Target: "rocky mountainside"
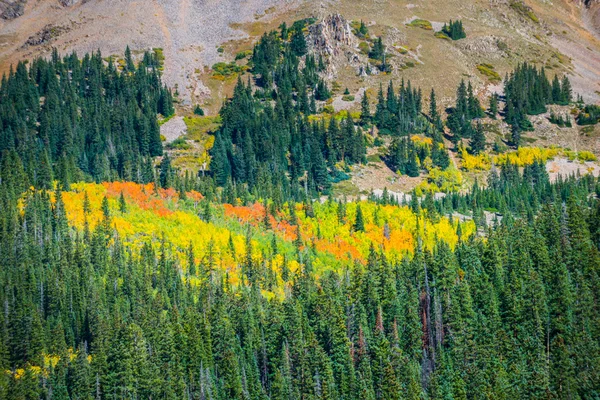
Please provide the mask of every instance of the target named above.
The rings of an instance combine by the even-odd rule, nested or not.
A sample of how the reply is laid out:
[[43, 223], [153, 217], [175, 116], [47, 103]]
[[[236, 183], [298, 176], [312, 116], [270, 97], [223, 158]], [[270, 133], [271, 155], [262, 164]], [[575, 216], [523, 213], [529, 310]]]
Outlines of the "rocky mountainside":
[[[557, 0], [552, 3], [535, 0], [433, 0], [401, 0], [392, 2], [333, 0], [319, 2], [298, 0], [146, 0], [0, 0], [0, 70], [4, 71], [19, 60], [40, 55], [48, 56], [54, 46], [61, 52], [74, 50], [81, 54], [100, 49], [104, 55], [122, 55], [126, 45], [130, 46], [134, 55], [151, 48], [160, 48], [165, 56], [164, 77], [168, 84], [177, 88], [184, 103], [198, 102], [219, 105], [225, 89], [210, 81], [210, 69], [217, 61], [230, 62], [239, 50], [249, 50], [253, 41], [264, 32], [286, 21], [290, 23], [300, 18], [315, 17], [320, 22], [309, 27], [308, 43], [316, 52], [330, 54], [333, 61], [328, 66], [328, 78], [357, 92], [378, 85], [380, 78], [360, 76], [369, 63], [368, 55], [360, 51], [361, 42], [352, 32], [352, 22], [364, 20], [372, 37], [381, 36], [390, 54], [391, 77], [405, 77], [425, 88], [435, 83], [440, 89], [442, 104], [451, 102], [457, 82], [466, 76], [481, 94], [502, 90], [478, 71], [478, 65], [491, 64], [501, 77], [519, 62], [525, 61], [546, 66], [548, 70], [570, 74], [575, 91], [581, 93], [588, 102], [600, 102], [600, 2], [593, 0], [573, 1]], [[464, 20], [467, 39], [452, 43], [434, 36], [449, 19]], [[417, 21], [427, 21], [429, 25], [419, 26]]]

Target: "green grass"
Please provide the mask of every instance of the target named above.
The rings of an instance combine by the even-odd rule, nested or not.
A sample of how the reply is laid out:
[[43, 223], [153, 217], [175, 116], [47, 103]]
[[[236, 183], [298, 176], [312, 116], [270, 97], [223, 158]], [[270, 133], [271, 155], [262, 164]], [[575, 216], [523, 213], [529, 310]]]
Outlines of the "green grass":
[[407, 25], [412, 27], [416, 27], [427, 30], [433, 30], [432, 26], [430, 21], [421, 19], [416, 19], [407, 24]]
[[159, 70], [162, 71], [164, 70], [164, 62], [165, 58], [164, 53], [162, 48], [153, 48], [153, 52], [155, 53], [157, 61], [158, 61], [159, 65]]
[[364, 41], [359, 43], [359, 49], [361, 52], [362, 53], [366, 55], [368, 54], [370, 50], [370, 45], [366, 42]]
[[197, 141], [201, 141], [205, 135], [216, 130], [220, 126], [221, 122], [220, 116], [196, 116], [192, 117], [184, 117], [184, 121], [186, 125], [187, 129], [187, 138], [191, 140]]
[[360, 194], [360, 190], [357, 186], [353, 184], [351, 180], [345, 180], [340, 182], [332, 184], [332, 194], [337, 197], [338, 196], [356, 196]]
[[433, 35], [437, 38], [442, 39], [450, 41], [451, 39], [448, 35], [441, 31], [437, 32]]
[[212, 66], [212, 78], [219, 80], [226, 80], [236, 78], [241, 73], [242, 73], [249, 68], [246, 66], [242, 66], [238, 65], [235, 61], [229, 63], [221, 62], [217, 63]]
[[484, 64], [486, 63], [482, 64], [479, 64], [477, 67], [478, 71], [482, 74], [487, 77], [489, 81], [494, 82], [500, 82], [502, 79], [500, 75], [494, 70], [494, 66], [490, 64]]
[[192, 148], [192, 146], [188, 143], [186, 141], [184, 137], [179, 137], [172, 142], [166, 145], [167, 149], [174, 150], [188, 150]]
[[174, 114], [172, 114], [172, 115], [166, 118], [160, 119], [158, 121], [159, 126], [161, 126], [170, 120], [176, 115]]
[[377, 163], [381, 161], [381, 159], [380, 155], [376, 154], [372, 154], [372, 155], [367, 156], [367, 163]]

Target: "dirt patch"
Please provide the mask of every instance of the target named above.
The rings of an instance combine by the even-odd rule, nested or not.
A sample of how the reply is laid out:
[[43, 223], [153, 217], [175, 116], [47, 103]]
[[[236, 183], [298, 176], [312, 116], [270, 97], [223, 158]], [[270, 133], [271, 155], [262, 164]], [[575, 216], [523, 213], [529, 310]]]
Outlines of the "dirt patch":
[[600, 174], [600, 168], [596, 162], [586, 161], [588, 162], [580, 162], [576, 160], [572, 161], [566, 158], [557, 158], [547, 162], [546, 169], [552, 182], [556, 181], [560, 177], [568, 177], [574, 175], [584, 175], [591, 174], [597, 178]]
[[355, 167], [352, 173], [352, 183], [358, 187], [361, 193], [369, 193], [377, 189], [383, 190], [383, 188], [399, 193], [409, 192], [421, 183], [426, 178], [420, 177], [413, 178], [405, 175], [399, 175], [395, 173], [383, 162], [369, 162], [368, 164]]

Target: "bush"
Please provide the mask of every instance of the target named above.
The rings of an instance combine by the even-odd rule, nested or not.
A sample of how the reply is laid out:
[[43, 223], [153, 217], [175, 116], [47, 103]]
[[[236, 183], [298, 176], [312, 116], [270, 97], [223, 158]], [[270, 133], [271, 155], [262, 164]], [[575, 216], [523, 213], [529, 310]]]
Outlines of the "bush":
[[199, 105], [195, 105], [193, 113], [200, 116], [204, 116], [205, 115], [204, 111]]
[[176, 150], [186, 150], [191, 149], [192, 146], [188, 143], [187, 142], [184, 137], [181, 136], [165, 146], [169, 149]]
[[577, 115], [577, 125], [594, 125], [600, 121], [600, 106], [594, 105], [588, 105]]
[[370, 47], [368, 43], [363, 41], [359, 43], [359, 48], [360, 52], [366, 55], [369, 54], [370, 51]]
[[434, 33], [434, 37], [446, 40], [451, 40], [451, 39], [448, 35], [441, 31]]
[[494, 159], [494, 163], [499, 165], [508, 164], [506, 163], [515, 164], [520, 167], [533, 164], [533, 162], [537, 160], [543, 163], [547, 162], [549, 160], [553, 159], [561, 153], [561, 149], [557, 147], [544, 148], [536, 147], [521, 147], [516, 151], [497, 155]]
[[463, 187], [463, 177], [460, 171], [451, 165], [450, 167], [443, 171], [437, 167], [430, 170], [427, 180], [421, 183], [417, 188], [417, 193], [422, 193], [430, 191], [433, 192], [442, 192], [446, 193], [459, 192]]
[[355, 96], [351, 95], [344, 95], [342, 98], [342, 100], [347, 102], [351, 102], [355, 100]]
[[427, 30], [433, 30], [432, 26], [430, 21], [421, 19], [416, 19], [407, 24], [407, 25], [412, 27], [416, 27]]
[[494, 66], [493, 66], [489, 64], [479, 64], [477, 67], [478, 71], [488, 78], [491, 82], [501, 82], [502, 80], [501, 76], [494, 70]]
[[476, 155], [469, 154], [467, 150], [463, 148], [461, 151], [462, 164], [462, 168], [467, 171], [482, 171], [489, 170], [491, 167], [490, 157], [486, 154], [482, 154]]
[[227, 63], [223, 62], [219, 62], [212, 66], [213, 73], [212, 74], [213, 78], [221, 80], [228, 78], [234, 77], [246, 70], [248, 66], [240, 66], [233, 62]]

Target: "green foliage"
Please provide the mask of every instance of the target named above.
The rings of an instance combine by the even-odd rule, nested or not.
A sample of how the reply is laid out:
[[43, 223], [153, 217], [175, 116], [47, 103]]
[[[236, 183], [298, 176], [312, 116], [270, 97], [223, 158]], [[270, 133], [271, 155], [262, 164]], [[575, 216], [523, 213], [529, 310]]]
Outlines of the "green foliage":
[[171, 150], [187, 150], [191, 148], [192, 147], [186, 140], [183, 136], [180, 136], [167, 145], [166, 147]]
[[162, 155], [158, 115], [168, 118], [174, 114], [172, 93], [160, 82], [159, 57], [154, 53], [144, 53], [143, 59], [135, 66], [130, 50], [126, 49], [126, 66], [120, 73], [110, 58], [106, 64], [99, 52], [79, 58], [75, 53], [61, 58], [55, 49], [50, 59], [36, 59], [27, 65], [21, 61], [1, 83], [0, 96], [6, 100], [0, 106], [0, 164], [11, 152], [17, 152], [20, 164], [26, 165], [27, 176], [22, 177], [30, 184], [39, 187], [50, 184], [49, 176], [57, 176], [65, 186], [74, 180], [83, 179], [105, 180], [110, 179], [138, 179], [145, 158]]
[[383, 43], [382, 38], [380, 35], [374, 42], [370, 52], [369, 53], [369, 57], [374, 60], [383, 61], [385, 56], [386, 51], [386, 47]]
[[238, 65], [236, 62], [233, 61], [229, 63], [221, 62], [217, 63], [212, 66], [212, 78], [222, 80], [227, 79], [232, 79], [236, 77], [244, 71], [245, 71], [247, 67]]
[[479, 64], [477, 67], [478, 71], [482, 74], [487, 77], [489, 81], [496, 83], [502, 81], [502, 79], [498, 73], [494, 70], [494, 66], [490, 64]]
[[558, 114], [558, 115], [553, 112], [552, 111], [549, 117], [549, 122], [550, 122], [559, 126], [560, 127], [572, 127], [572, 123], [569, 114]]
[[196, 104], [194, 107], [193, 113], [196, 115], [200, 116], [204, 116], [204, 110], [199, 106], [201, 105]]
[[416, 27], [427, 30], [433, 30], [432, 26], [430, 21], [422, 19], [414, 19], [408, 24], [407, 25], [412, 27]]
[[541, 114], [547, 111], [546, 105], [551, 104], [568, 104], [572, 99], [572, 92], [569, 80], [565, 75], [561, 83], [556, 75], [551, 85], [547, 78], [544, 68], [538, 69], [527, 64], [521, 64], [517, 68], [505, 81], [505, 88], [506, 104], [504, 112], [506, 121], [511, 125], [512, 136], [514, 145], [520, 142], [521, 131], [530, 131], [534, 128], [526, 116]]
[[586, 105], [578, 114], [576, 119], [578, 125], [594, 125], [600, 122], [600, 106], [596, 105]]
[[442, 31], [437, 31], [439, 32], [435, 32], [434, 36], [437, 38], [447, 40], [452, 40], [447, 34]]
[[461, 20], [454, 21], [450, 20], [449, 24], [444, 24], [442, 31], [445, 35], [453, 40], [458, 40], [466, 38], [466, 34], [464, 30], [463, 25]]

